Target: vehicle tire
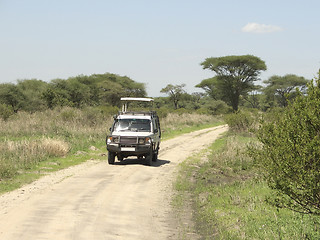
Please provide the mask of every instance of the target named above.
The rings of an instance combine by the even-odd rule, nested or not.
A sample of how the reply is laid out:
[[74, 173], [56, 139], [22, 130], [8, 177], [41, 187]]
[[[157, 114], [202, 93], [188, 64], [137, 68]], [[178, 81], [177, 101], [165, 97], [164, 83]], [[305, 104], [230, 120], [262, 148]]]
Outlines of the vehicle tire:
[[146, 163], [149, 167], [150, 166], [152, 165], [153, 157], [153, 151], [151, 147], [150, 153], [146, 156]]
[[153, 157], [152, 161], [156, 162], [158, 159], [158, 152], [156, 151], [157, 152], [153, 152]]
[[110, 164], [114, 164], [115, 160], [115, 153], [111, 152], [108, 152], [108, 163]]

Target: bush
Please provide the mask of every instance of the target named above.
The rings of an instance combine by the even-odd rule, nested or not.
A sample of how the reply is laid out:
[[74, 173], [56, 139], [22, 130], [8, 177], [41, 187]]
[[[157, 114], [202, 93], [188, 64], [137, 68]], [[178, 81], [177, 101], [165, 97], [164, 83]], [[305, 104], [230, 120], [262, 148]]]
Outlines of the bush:
[[273, 194], [269, 199], [269, 202], [278, 207], [291, 209], [298, 212], [310, 214], [320, 215], [320, 140], [320, 80], [316, 79], [316, 85], [312, 83], [308, 85], [307, 95], [305, 96], [301, 93], [289, 107], [282, 113], [278, 113], [275, 122], [264, 122], [258, 132], [258, 138], [262, 144], [261, 148], [255, 148], [251, 149], [251, 154], [264, 171], [269, 186], [274, 189]]
[[238, 111], [238, 112], [231, 114], [226, 115], [225, 118], [226, 123], [229, 125], [230, 130], [234, 131], [235, 132], [248, 132], [251, 127], [253, 126], [254, 122], [254, 118], [250, 112]]
[[5, 104], [0, 104], [0, 118], [2, 118], [5, 122], [12, 114], [13, 116], [14, 112], [12, 108]]

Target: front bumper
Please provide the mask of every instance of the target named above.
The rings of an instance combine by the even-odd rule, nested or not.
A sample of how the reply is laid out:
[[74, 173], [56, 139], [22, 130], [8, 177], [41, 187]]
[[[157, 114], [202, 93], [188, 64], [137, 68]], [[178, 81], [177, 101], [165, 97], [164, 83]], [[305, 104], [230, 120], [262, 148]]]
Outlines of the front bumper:
[[120, 153], [130, 156], [135, 156], [142, 155], [150, 153], [152, 146], [151, 144], [137, 145], [128, 145], [130, 146], [113, 143], [108, 143], [107, 145], [107, 149], [109, 152]]

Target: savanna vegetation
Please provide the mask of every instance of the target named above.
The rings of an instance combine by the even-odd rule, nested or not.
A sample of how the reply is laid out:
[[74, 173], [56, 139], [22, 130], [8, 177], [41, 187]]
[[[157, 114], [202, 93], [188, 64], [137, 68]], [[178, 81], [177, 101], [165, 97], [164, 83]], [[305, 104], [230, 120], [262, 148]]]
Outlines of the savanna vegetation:
[[[179, 193], [174, 203], [181, 209], [191, 209], [194, 213], [194, 219], [198, 233], [205, 239], [307, 239], [320, 239], [319, 204], [320, 200], [319, 149], [319, 133], [320, 75], [312, 82], [303, 77], [292, 74], [281, 76], [272, 76], [268, 79], [261, 81], [260, 74], [267, 69], [265, 62], [259, 58], [251, 55], [208, 58], [200, 64], [204, 70], [211, 70], [214, 77], [200, 81], [196, 86], [202, 91], [191, 93], [186, 92], [184, 83], [176, 85], [169, 84], [158, 91], [167, 96], [154, 98], [154, 106], [160, 116], [164, 138], [169, 138], [182, 133], [226, 122], [230, 128], [229, 133], [213, 144], [205, 161], [194, 156], [182, 164], [176, 187]], [[11, 190], [44, 174], [91, 159], [105, 159], [105, 138], [112, 121], [112, 115], [118, 111], [121, 97], [147, 97], [145, 85], [127, 77], [109, 73], [104, 74], [82, 75], [65, 79], [55, 79], [49, 82], [36, 79], [19, 80], [15, 83], [5, 83], [0, 85], [0, 192]], [[191, 203], [185, 208], [187, 202]]]
[[[175, 187], [179, 193], [173, 203], [181, 210], [189, 207], [194, 210], [193, 220], [196, 224], [193, 229], [205, 239], [320, 239], [319, 196], [319, 168], [320, 164], [319, 149], [320, 114], [319, 110], [320, 92], [320, 71], [318, 77], [302, 88], [300, 83], [285, 94], [286, 105], [280, 99], [282, 94], [276, 94], [282, 108], [274, 107], [267, 112], [243, 110], [224, 116], [231, 130], [212, 145], [205, 161], [197, 156], [193, 156], [181, 165], [179, 177], [175, 183]], [[187, 240], [188, 232], [193, 230], [185, 226], [181, 237]], [[282, 83], [277, 86], [287, 88], [281, 78], [273, 77], [273, 81], [279, 78]], [[289, 75], [283, 78], [293, 77]]]

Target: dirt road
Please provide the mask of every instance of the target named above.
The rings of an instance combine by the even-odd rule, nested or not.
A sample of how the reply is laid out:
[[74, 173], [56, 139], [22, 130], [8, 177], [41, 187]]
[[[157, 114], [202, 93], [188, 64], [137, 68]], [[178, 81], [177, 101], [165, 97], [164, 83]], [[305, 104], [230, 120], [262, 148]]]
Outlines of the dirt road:
[[0, 240], [56, 239], [93, 240], [132, 239], [138, 240], [147, 239], [178, 239], [177, 231], [171, 214], [170, 199], [172, 191], [172, 182], [176, 173], [178, 164], [192, 154], [211, 143], [223, 132], [227, 130], [226, 125], [195, 132], [162, 142], [159, 158], [152, 166], [146, 166], [133, 159], [129, 159], [114, 165], [108, 165], [106, 161], [92, 161], [48, 175], [31, 184], [12, 192], [0, 196]]

